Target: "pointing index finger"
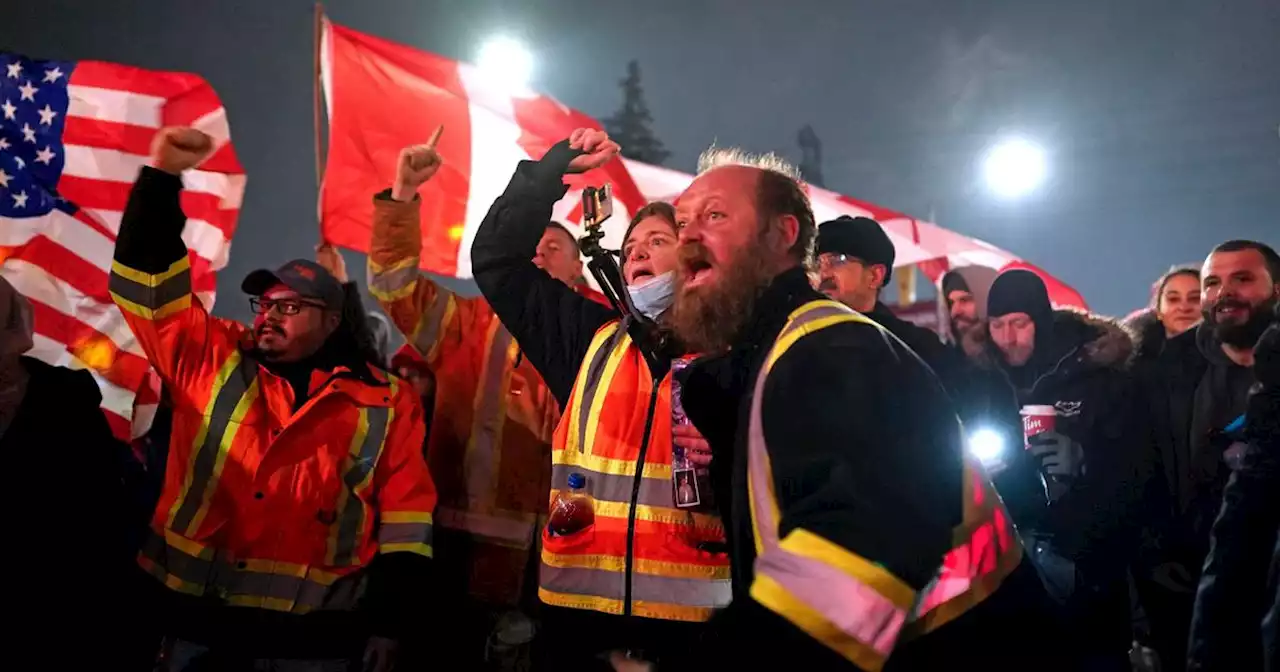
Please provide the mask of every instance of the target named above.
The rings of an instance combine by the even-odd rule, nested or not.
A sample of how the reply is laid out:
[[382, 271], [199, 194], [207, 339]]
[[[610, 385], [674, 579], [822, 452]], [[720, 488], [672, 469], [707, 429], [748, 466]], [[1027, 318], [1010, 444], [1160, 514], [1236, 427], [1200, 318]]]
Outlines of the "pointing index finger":
[[428, 149], [435, 149], [436, 146], [443, 132], [443, 125], [439, 125], [435, 130], [428, 141], [425, 146]]

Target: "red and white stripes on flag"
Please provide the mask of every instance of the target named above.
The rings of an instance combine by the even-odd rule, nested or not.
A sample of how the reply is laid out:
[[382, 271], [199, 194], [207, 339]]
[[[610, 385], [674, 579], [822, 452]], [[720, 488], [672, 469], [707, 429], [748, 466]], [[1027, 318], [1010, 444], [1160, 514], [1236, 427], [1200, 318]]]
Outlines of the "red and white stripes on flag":
[[107, 285], [116, 236], [133, 180], [147, 160], [155, 131], [165, 126], [193, 126], [213, 136], [221, 147], [204, 165], [184, 175], [182, 206], [188, 217], [183, 237], [192, 254], [193, 288], [206, 307], [213, 306], [216, 272], [226, 264], [245, 185], [245, 174], [232, 148], [225, 110], [212, 87], [198, 75], [156, 71], [102, 62], [75, 62], [67, 80], [68, 103], [60, 141], [65, 151], [65, 164], [55, 186], [58, 197], [72, 205], [34, 217], [0, 217], [0, 273], [32, 302], [35, 312], [35, 347], [30, 354], [55, 365], [90, 369], [102, 389], [104, 409], [116, 435], [125, 440], [145, 432], [158, 399], [158, 385], [142, 351], [109, 296]]
[[[472, 66], [358, 32], [325, 20], [321, 29], [321, 76], [329, 125], [329, 141], [322, 196], [322, 233], [328, 242], [367, 253], [371, 239], [372, 196], [391, 185], [399, 152], [405, 146], [424, 143], [438, 125], [445, 128], [437, 146], [445, 166], [421, 190], [422, 239], [421, 268], [444, 276], [471, 277], [469, 250], [476, 230], [492, 203], [501, 195], [519, 161], [539, 157], [578, 128], [601, 128], [597, 121], [550, 98], [510, 91]], [[611, 182], [617, 199], [625, 208], [638, 209], [645, 202], [623, 163], [615, 160], [605, 167], [567, 180], [575, 188]]]

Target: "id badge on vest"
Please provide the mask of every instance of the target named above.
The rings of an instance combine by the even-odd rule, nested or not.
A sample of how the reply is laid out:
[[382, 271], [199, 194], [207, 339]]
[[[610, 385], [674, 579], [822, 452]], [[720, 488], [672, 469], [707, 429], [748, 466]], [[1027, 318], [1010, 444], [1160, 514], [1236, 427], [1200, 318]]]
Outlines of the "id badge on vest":
[[[672, 477], [673, 499], [677, 508], [711, 508], [713, 504], [709, 468], [696, 466], [689, 459], [684, 448], [672, 444]], [[691, 425], [683, 409], [680, 386], [675, 374], [687, 366], [690, 360], [675, 360], [671, 364], [672, 380], [671, 405], [673, 427]]]

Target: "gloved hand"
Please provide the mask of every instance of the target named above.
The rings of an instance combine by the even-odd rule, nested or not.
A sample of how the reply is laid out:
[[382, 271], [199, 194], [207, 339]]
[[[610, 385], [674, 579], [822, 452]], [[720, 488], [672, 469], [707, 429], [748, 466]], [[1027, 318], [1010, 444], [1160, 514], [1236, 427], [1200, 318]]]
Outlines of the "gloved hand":
[[1029, 451], [1040, 460], [1041, 467], [1048, 476], [1077, 477], [1084, 472], [1084, 457], [1082, 447], [1068, 436], [1055, 432], [1045, 432], [1029, 438]]

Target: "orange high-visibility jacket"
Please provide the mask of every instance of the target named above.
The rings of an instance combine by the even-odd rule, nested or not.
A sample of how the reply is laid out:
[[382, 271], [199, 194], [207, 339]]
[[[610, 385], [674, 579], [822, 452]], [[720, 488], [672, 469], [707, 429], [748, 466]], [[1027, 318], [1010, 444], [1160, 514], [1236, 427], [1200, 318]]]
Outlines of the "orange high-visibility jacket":
[[220, 598], [223, 603], [296, 613], [353, 607], [359, 591], [360, 571], [379, 553], [432, 554], [432, 515], [437, 497], [420, 450], [424, 432], [420, 405], [407, 384], [377, 371], [319, 370], [312, 373], [310, 399], [295, 413], [291, 385], [257, 363], [246, 347], [252, 343], [246, 327], [210, 316], [192, 293], [189, 259], [182, 240], [177, 178], [146, 168], [133, 189], [110, 275], [110, 293], [169, 391], [174, 405], [170, 450], [162, 493], [151, 522], [151, 535], [138, 558], [142, 567], [173, 590], [196, 596]]
[[553, 455], [552, 500], [566, 486], [570, 473], [585, 475], [585, 489], [594, 499], [594, 526], [566, 537], [552, 536], [544, 529], [539, 595], [543, 602], [557, 606], [680, 621], [704, 621], [731, 601], [729, 555], [723, 551], [724, 528], [719, 516], [676, 508], [672, 477], [672, 373], [655, 382], [641, 352], [616, 319], [602, 327], [592, 340], [576, 380], [563, 419], [556, 431]]
[[890, 334], [870, 319], [834, 301], [814, 300], [795, 310], [773, 343], [754, 384], [748, 434], [748, 485], [750, 516], [756, 554], [750, 597], [865, 670], [880, 670], [897, 643], [925, 635], [960, 617], [992, 595], [1022, 561], [1022, 547], [1014, 526], [989, 480], [972, 458], [966, 457], [962, 524], [954, 531], [951, 549], [945, 554], [932, 582], [919, 592], [876, 562], [800, 526], [780, 537], [781, 514], [768, 446], [765, 441], [762, 412], [765, 382], [772, 367], [799, 339], [836, 324], [857, 322], [873, 326], [892, 339]]
[[540, 515], [544, 513], [549, 485], [550, 441], [560, 415], [558, 405], [533, 366], [519, 354], [518, 345], [483, 298], [462, 298], [437, 285], [418, 271], [421, 244], [418, 199], [405, 203], [394, 201], [385, 192], [374, 198], [373, 236], [369, 258], [369, 289], [412, 347], [422, 355], [436, 378], [435, 406], [427, 446], [429, 466], [441, 493], [437, 521], [442, 528], [466, 532], [475, 541], [467, 558], [454, 558], [469, 567], [468, 592], [491, 603], [515, 604], [519, 598]]

